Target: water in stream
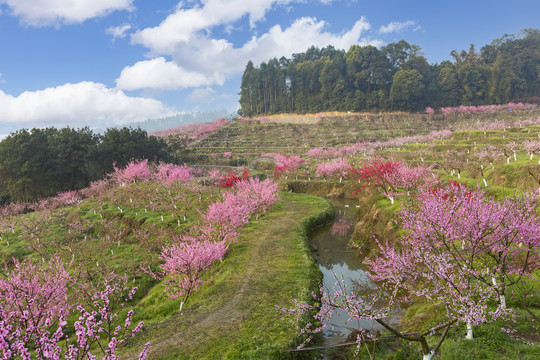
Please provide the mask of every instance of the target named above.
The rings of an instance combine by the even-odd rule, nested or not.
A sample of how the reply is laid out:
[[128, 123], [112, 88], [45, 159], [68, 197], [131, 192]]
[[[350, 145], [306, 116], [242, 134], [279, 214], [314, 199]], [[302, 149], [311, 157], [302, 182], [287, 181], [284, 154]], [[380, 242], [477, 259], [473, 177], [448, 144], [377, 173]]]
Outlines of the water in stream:
[[[335, 220], [333, 224], [328, 225], [312, 234], [310, 244], [315, 258], [323, 274], [323, 287], [330, 290], [336, 281], [336, 276], [343, 276], [350, 290], [354, 289], [355, 283], [371, 284], [362, 264], [363, 259], [358, 252], [350, 247], [348, 242], [353, 232], [358, 203], [352, 200], [331, 200], [335, 210]], [[329, 345], [344, 342], [349, 334], [351, 328], [361, 327], [367, 329], [375, 327], [375, 322], [362, 320], [348, 323], [348, 315], [344, 312], [333, 316], [329, 325], [323, 332], [325, 345]]]

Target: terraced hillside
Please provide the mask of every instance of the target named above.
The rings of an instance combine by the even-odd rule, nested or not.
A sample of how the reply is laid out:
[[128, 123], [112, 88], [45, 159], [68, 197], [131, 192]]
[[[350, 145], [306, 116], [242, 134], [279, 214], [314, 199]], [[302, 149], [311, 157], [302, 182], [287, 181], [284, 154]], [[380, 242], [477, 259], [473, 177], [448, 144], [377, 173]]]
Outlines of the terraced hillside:
[[[491, 123], [502, 122], [510, 123], [538, 118], [539, 112], [523, 111], [492, 114], [459, 115], [391, 113], [387, 114], [357, 114], [333, 113], [301, 116], [297, 115], [283, 115], [253, 119], [238, 119], [229, 125], [186, 148], [180, 157], [188, 163], [223, 164], [231, 165], [244, 164], [264, 153], [279, 153], [287, 155], [305, 155], [310, 148], [337, 148], [362, 142], [371, 142], [384, 141], [394, 138], [422, 135], [445, 129], [465, 129], [480, 126], [487, 126]], [[227, 152], [231, 152], [230, 158], [222, 156]]]

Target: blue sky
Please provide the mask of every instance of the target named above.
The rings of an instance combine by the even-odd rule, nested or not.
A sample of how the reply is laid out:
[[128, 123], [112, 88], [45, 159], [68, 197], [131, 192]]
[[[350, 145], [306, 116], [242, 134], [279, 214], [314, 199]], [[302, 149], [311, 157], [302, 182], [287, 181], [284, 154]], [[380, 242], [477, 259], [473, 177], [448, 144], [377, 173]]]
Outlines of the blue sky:
[[202, 0], [0, 0], [0, 136], [21, 128], [52, 126], [104, 127], [169, 115], [180, 112], [225, 109], [235, 112], [238, 107], [238, 94], [242, 72], [249, 59], [258, 64], [272, 57], [289, 56], [306, 50], [310, 45], [323, 46], [330, 45], [347, 50], [353, 44], [381, 46], [402, 39], [420, 46], [430, 64], [447, 60], [452, 49], [468, 49], [473, 42], [478, 48], [505, 34], [514, 34], [527, 27], [540, 28], [540, 0], [450, 0], [444, 1], [428, 0]]

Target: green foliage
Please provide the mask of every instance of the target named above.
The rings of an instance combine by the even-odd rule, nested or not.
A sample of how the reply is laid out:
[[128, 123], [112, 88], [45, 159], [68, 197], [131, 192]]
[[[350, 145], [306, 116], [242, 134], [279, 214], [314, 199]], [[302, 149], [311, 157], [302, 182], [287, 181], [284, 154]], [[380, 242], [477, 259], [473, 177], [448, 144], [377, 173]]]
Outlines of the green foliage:
[[433, 107], [503, 103], [511, 101], [537, 101], [540, 94], [540, 85], [538, 69], [540, 65], [540, 31], [536, 29], [526, 29], [517, 35], [506, 35], [483, 47], [478, 54], [473, 44], [468, 52], [453, 50], [454, 63], [446, 61], [441, 64], [430, 65], [422, 55], [418, 46], [410, 44], [403, 40], [389, 44], [379, 49], [370, 45], [366, 46], [352, 45], [346, 53], [331, 46], [320, 49], [311, 46], [305, 53], [294, 54], [292, 59], [272, 59], [256, 68], [251, 61], [247, 64], [242, 80], [240, 96], [241, 112], [247, 116], [292, 112], [301, 113], [314, 113], [322, 111], [410, 110], [418, 111], [428, 104]]
[[398, 109], [415, 110], [420, 110], [423, 106], [422, 99], [424, 91], [423, 76], [416, 70], [400, 70], [394, 74], [392, 84], [390, 91], [390, 100], [393, 106]]
[[167, 146], [163, 139], [148, 136], [145, 130], [127, 128], [117, 129], [113, 128], [108, 130], [101, 136], [96, 135], [87, 127], [79, 129], [66, 128], [58, 129], [52, 127], [43, 129], [21, 130], [11, 134], [0, 143], [0, 204], [10, 201], [33, 201], [37, 199], [52, 196], [61, 191], [73, 190], [85, 187], [91, 182], [102, 178], [106, 174], [112, 171], [114, 161], [120, 166], [125, 166], [130, 160], [146, 158], [153, 161], [168, 159]]

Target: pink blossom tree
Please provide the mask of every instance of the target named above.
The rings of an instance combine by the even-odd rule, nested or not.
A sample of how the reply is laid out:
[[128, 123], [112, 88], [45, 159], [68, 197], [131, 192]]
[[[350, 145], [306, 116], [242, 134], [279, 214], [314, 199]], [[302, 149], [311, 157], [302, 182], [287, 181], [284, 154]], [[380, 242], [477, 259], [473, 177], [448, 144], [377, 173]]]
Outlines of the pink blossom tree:
[[274, 169], [274, 175], [276, 178], [280, 176], [285, 173], [288, 174], [299, 169], [300, 165], [306, 161], [299, 156], [293, 155], [289, 156], [281, 154], [275, 153], [265, 153], [260, 156], [274, 158], [276, 161], [276, 165]]
[[17, 327], [31, 328], [37, 331], [42, 329], [47, 319], [57, 319], [66, 318], [71, 307], [68, 297], [68, 290], [73, 281], [73, 279], [58, 257], [50, 261], [48, 266], [42, 266], [34, 263], [28, 259], [21, 262], [15, 259], [13, 269], [7, 269], [0, 279], [0, 307], [7, 314], [4, 321]]
[[152, 275], [158, 279], [165, 279], [164, 284], [164, 290], [171, 299], [181, 298], [179, 311], [182, 311], [183, 306], [193, 291], [197, 290], [202, 282], [201, 278], [206, 270], [216, 261], [222, 259], [228, 248], [226, 240], [216, 242], [192, 238], [192, 241], [175, 244], [163, 248], [160, 257], [163, 262], [160, 266], [160, 273]]
[[348, 175], [352, 167], [345, 159], [334, 159], [333, 161], [318, 164], [316, 168], [316, 172], [317, 176], [325, 177], [329, 177], [338, 176], [342, 178]]
[[251, 204], [254, 212], [266, 212], [272, 204], [279, 200], [278, 187], [277, 183], [269, 179], [261, 181], [257, 178], [249, 178], [249, 179], [241, 181], [236, 184], [237, 190], [237, 196], [240, 200], [242, 202]]
[[503, 153], [494, 146], [490, 145], [484, 147], [476, 148], [475, 150], [472, 165], [479, 171], [486, 188], [488, 185], [485, 176], [487, 172], [490, 168], [494, 169], [493, 162]]
[[248, 223], [252, 212], [256, 210], [256, 204], [250, 203], [245, 201], [232, 192], [226, 192], [224, 196], [223, 200], [211, 204], [204, 213], [201, 214], [204, 221], [200, 228], [203, 234], [209, 239], [216, 241], [226, 241], [230, 242], [236, 239], [240, 227]]
[[535, 153], [540, 153], [540, 140], [536, 139], [537, 140], [528, 140], [523, 143], [523, 146], [526, 152], [527, 151], [530, 155], [530, 160], [532, 160]]
[[133, 160], [128, 163], [123, 169], [119, 169], [114, 163], [113, 165], [114, 171], [111, 177], [119, 184], [125, 184], [136, 181], [142, 181], [147, 180], [151, 178], [152, 174], [148, 166], [148, 159], [145, 159], [137, 161]]
[[[76, 339], [71, 342], [65, 331], [67, 312], [57, 313], [45, 310], [42, 313], [42, 323], [28, 322], [27, 312], [23, 312], [23, 316], [17, 321], [10, 321], [14, 315], [14, 311], [0, 305], [0, 353], [3, 359], [13, 359], [18, 358], [31, 359], [34, 353], [36, 359], [64, 359], [68, 360], [81, 359], [97, 359], [96, 352], [103, 355], [102, 360], [119, 359], [115, 351], [129, 339], [142, 330], [143, 322], [132, 328], [133, 311], [129, 311], [125, 319], [118, 325], [118, 313], [113, 311], [113, 307], [118, 306], [115, 298], [121, 297], [122, 285], [118, 284], [109, 285], [103, 290], [94, 294], [92, 302], [88, 309], [80, 304], [76, 306], [80, 316], [74, 325]], [[149, 344], [148, 342], [139, 355], [140, 360], [145, 360]], [[136, 289], [132, 289], [128, 294], [129, 301]], [[47, 308], [55, 309], [56, 305], [48, 304]], [[51, 301], [64, 301], [58, 298], [51, 299]], [[33, 299], [32, 294], [26, 299]], [[121, 303], [120, 310], [125, 306]]]
[[[397, 251], [395, 244], [380, 244], [381, 254], [369, 262], [375, 280], [384, 282], [387, 289], [396, 297], [401, 290], [406, 290], [411, 294], [444, 304], [448, 310], [448, 316], [468, 325], [467, 337], [472, 339], [472, 326], [491, 321], [502, 315], [506, 311], [505, 290], [520, 281], [523, 276], [531, 276], [539, 261], [540, 223], [536, 210], [538, 194], [528, 193], [521, 197], [506, 198], [502, 203], [486, 197], [482, 191], [472, 191], [458, 183], [450, 183], [444, 187], [431, 191], [420, 191], [418, 199], [404, 207], [400, 212], [403, 228], [408, 232], [401, 240]], [[492, 299], [499, 299], [499, 307], [493, 312], [488, 311], [487, 304]]]
[[156, 172], [154, 176], [157, 180], [160, 180], [166, 183], [179, 182], [186, 182], [190, 180], [194, 177], [194, 173], [193, 169], [185, 164], [183, 165], [178, 165], [167, 163], [162, 163], [157, 166]]
[[[321, 289], [320, 294], [314, 294], [317, 305], [296, 302], [293, 310], [281, 310], [299, 316], [314, 310], [316, 323], [309, 322], [300, 332], [308, 334], [307, 342], [314, 333], [322, 331], [329, 323], [332, 313], [338, 309], [346, 311], [350, 319], [373, 319], [397, 337], [420, 343], [424, 360], [430, 360], [444, 340], [450, 327], [457, 323], [465, 323], [467, 327], [467, 338], [472, 339], [472, 326], [490, 322], [508, 313], [504, 297], [505, 289], [517, 283], [525, 276], [531, 276], [539, 261], [540, 229], [540, 220], [536, 212], [537, 194], [528, 193], [522, 197], [507, 198], [502, 203], [486, 197], [482, 191], [471, 191], [461, 184], [451, 183], [436, 190], [420, 190], [417, 198], [405, 206], [399, 213], [406, 233], [397, 244], [380, 244], [380, 252], [368, 263], [374, 280], [382, 283], [383, 291], [373, 297], [363, 297], [347, 289], [342, 278], [331, 290]], [[389, 305], [413, 299], [424, 299], [434, 304], [445, 306], [447, 319], [442, 323], [423, 332], [411, 335], [402, 333], [386, 322], [390, 308], [374, 306], [380, 299], [381, 295]], [[436, 346], [431, 349], [426, 338], [439, 330], [443, 332]], [[495, 308], [489, 306], [493, 301], [499, 302]]]
[[395, 195], [409, 194], [423, 188], [429, 188], [437, 183], [437, 179], [431, 171], [432, 168], [421, 165], [413, 168], [402, 162], [396, 161], [375, 159], [369, 162], [360, 168], [351, 170], [354, 177], [364, 186], [374, 186], [378, 188], [382, 194], [389, 198], [393, 205]]

